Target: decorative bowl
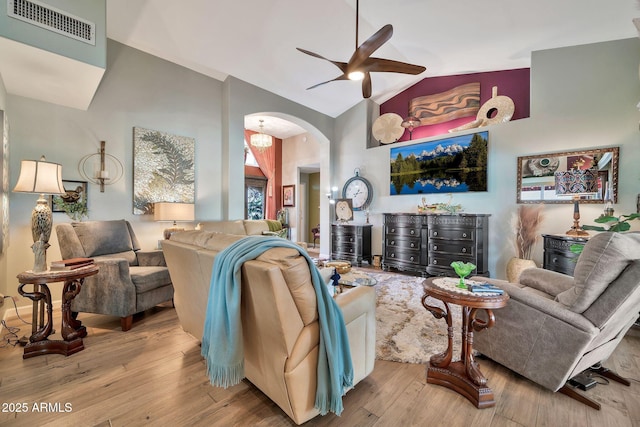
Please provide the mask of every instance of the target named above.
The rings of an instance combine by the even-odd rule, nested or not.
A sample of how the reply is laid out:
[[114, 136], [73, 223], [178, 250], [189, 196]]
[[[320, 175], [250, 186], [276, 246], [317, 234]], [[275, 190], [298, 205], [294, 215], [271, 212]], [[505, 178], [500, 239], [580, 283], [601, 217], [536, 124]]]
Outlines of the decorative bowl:
[[351, 269], [351, 263], [348, 261], [337, 260], [335, 261], [330, 261], [325, 263], [325, 267], [331, 268], [335, 268], [336, 270], [339, 274], [343, 274], [348, 273]]

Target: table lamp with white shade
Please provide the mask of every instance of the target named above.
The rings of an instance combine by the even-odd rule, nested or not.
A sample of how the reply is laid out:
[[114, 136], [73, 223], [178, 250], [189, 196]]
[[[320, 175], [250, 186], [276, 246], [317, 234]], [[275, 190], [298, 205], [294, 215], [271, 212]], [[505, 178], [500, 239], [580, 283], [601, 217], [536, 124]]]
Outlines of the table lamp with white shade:
[[32, 248], [35, 258], [33, 272], [42, 272], [47, 270], [46, 249], [50, 246], [48, 242], [52, 231], [52, 213], [46, 195], [57, 195], [64, 194], [65, 190], [62, 181], [62, 165], [55, 163], [47, 162], [43, 155], [40, 160], [22, 160], [19, 178], [13, 192], [19, 192], [40, 194], [35, 207], [32, 212], [31, 220], [33, 243]]
[[165, 202], [154, 203], [154, 221], [158, 221], [173, 222], [173, 226], [164, 230], [164, 238], [168, 240], [173, 232], [185, 230], [176, 226], [178, 221], [188, 222], [193, 221], [195, 217], [194, 212], [194, 203]]

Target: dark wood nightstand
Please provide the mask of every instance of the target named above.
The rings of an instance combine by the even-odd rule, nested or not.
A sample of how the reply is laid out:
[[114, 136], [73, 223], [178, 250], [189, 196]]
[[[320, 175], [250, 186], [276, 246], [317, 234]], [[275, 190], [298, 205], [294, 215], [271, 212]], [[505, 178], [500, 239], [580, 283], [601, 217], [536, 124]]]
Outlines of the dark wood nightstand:
[[579, 255], [570, 251], [570, 246], [574, 244], [579, 244], [583, 245], [587, 243], [588, 238], [575, 237], [564, 235], [553, 235], [543, 234], [544, 242], [544, 253], [543, 268], [565, 274], [573, 276], [574, 271], [577, 259]]

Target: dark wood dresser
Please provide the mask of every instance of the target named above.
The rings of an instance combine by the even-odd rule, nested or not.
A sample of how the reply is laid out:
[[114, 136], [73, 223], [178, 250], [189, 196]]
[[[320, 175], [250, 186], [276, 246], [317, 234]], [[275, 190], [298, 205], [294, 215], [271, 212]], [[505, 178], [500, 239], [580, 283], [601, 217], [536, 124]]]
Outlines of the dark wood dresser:
[[564, 235], [553, 235], [543, 234], [544, 244], [544, 249], [543, 268], [565, 274], [573, 276], [574, 271], [578, 255], [570, 251], [571, 244], [579, 244], [583, 245], [587, 242], [587, 238], [581, 238]]
[[347, 260], [361, 267], [363, 259], [372, 265], [371, 236], [372, 224], [343, 224], [337, 223], [331, 225], [331, 258], [335, 260]]
[[385, 270], [392, 268], [428, 276], [446, 275], [456, 276], [450, 265], [453, 261], [471, 262], [478, 267], [472, 274], [488, 276], [488, 214], [424, 214], [390, 213], [384, 215], [384, 253], [383, 266]]
[[386, 270], [393, 268], [401, 271], [405, 271], [426, 275], [427, 255], [427, 216], [419, 214], [410, 214], [400, 213], [398, 214], [384, 214], [384, 224], [383, 247], [384, 245], [382, 268]]
[[489, 276], [488, 265], [488, 214], [468, 214], [446, 215], [428, 215], [428, 262], [427, 273], [431, 275], [444, 275], [457, 276], [450, 265], [454, 261], [470, 262], [476, 265], [476, 269], [470, 274]]

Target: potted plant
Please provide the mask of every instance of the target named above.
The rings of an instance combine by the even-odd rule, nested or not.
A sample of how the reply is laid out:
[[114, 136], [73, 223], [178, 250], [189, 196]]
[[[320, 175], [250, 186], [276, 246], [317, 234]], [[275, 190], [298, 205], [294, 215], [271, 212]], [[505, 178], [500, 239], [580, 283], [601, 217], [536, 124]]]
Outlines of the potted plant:
[[[640, 213], [634, 213], [627, 215], [621, 215], [617, 217], [612, 215], [602, 215], [593, 221], [599, 224], [604, 224], [600, 226], [594, 225], [584, 225], [581, 227], [585, 230], [619, 232], [623, 232], [627, 231], [631, 228], [630, 221], [640, 218]], [[582, 252], [584, 245], [578, 244], [572, 244], [570, 247], [571, 252], [578, 254]]]
[[540, 238], [539, 228], [543, 219], [543, 204], [537, 205], [519, 205], [517, 212], [513, 215], [512, 222], [512, 227], [514, 234], [514, 244], [516, 257], [510, 259], [507, 265], [506, 274], [509, 282], [517, 282], [521, 272], [527, 268], [536, 267], [535, 263], [531, 258], [531, 254], [534, 247]]

